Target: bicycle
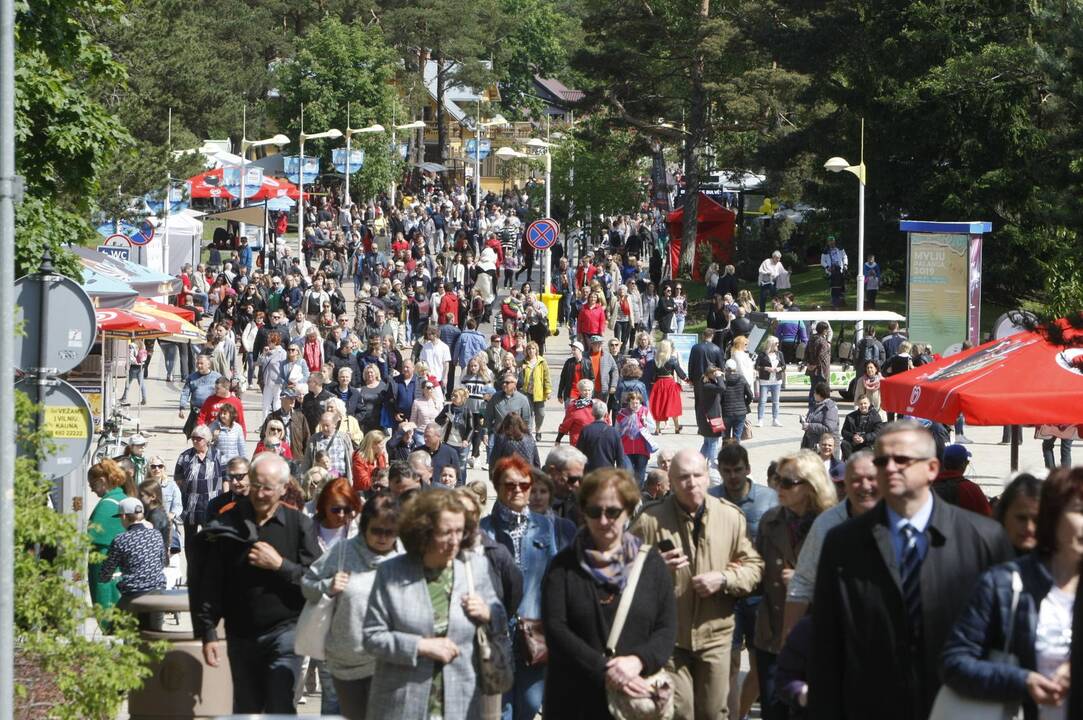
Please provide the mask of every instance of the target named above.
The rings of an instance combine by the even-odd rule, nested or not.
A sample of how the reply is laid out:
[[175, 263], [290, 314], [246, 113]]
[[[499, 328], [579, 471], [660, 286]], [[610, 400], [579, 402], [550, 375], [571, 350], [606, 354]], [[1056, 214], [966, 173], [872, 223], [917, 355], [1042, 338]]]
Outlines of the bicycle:
[[95, 449], [93, 457], [94, 463], [113, 458], [122, 454], [126, 445], [126, 438], [140, 432], [138, 419], [134, 419], [123, 412], [119, 407], [115, 407], [109, 417], [104, 420]]

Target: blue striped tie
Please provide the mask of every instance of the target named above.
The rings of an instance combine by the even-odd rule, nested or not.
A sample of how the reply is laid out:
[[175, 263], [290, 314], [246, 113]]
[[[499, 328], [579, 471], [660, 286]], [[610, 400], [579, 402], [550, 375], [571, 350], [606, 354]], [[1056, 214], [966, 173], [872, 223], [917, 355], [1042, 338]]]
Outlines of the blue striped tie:
[[918, 544], [918, 530], [908, 523], [902, 527], [904, 538], [904, 543], [900, 573], [902, 584], [903, 597], [911, 629], [915, 637], [920, 637], [922, 626], [921, 591], [920, 586], [921, 555]]

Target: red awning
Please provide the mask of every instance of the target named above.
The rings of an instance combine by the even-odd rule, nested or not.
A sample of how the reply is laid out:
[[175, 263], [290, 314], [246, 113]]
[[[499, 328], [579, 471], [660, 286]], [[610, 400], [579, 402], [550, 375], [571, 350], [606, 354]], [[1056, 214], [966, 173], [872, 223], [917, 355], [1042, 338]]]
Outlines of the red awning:
[[1021, 332], [936, 361], [885, 379], [881, 383], [882, 405], [886, 410], [940, 422], [949, 425], [961, 414], [970, 425], [1083, 425], [1083, 347], [1066, 347], [1055, 345], [1037, 332]]

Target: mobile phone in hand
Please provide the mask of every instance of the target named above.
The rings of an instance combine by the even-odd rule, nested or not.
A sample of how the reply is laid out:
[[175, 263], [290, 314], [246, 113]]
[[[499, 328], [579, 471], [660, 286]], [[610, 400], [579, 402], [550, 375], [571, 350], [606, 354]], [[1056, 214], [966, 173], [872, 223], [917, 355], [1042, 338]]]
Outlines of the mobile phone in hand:
[[660, 552], [664, 553], [669, 552], [675, 549], [675, 546], [671, 539], [666, 538], [658, 542], [656, 546]]

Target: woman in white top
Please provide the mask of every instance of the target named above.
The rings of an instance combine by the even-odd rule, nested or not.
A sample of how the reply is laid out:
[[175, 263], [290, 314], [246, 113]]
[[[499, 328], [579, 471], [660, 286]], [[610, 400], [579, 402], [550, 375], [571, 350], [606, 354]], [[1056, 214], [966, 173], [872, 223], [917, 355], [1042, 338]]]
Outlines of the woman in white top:
[[772, 407], [772, 425], [778, 427], [782, 425], [779, 418], [781, 385], [786, 369], [786, 363], [783, 355], [779, 350], [779, 339], [774, 336], [768, 336], [764, 352], [757, 356], [755, 363], [759, 385], [759, 398], [756, 427], [762, 427], [766, 402], [770, 396]]
[[738, 371], [748, 384], [750, 389], [754, 388], [756, 376], [755, 367], [752, 358], [748, 351], [748, 344], [749, 340], [747, 336], [739, 335], [733, 339], [730, 351], [730, 358], [734, 360], [737, 364]]
[[[1072, 639], [1072, 620], [1083, 552], [1083, 468], [1053, 470], [1042, 486], [1038, 513], [1037, 546], [1033, 552], [984, 572], [969, 604], [955, 624], [942, 653], [942, 675], [946, 685], [964, 697], [1022, 706], [1025, 720], [1068, 720], [1067, 698], [1070, 682], [1069, 658]], [[1006, 647], [1016, 660], [1009, 664], [994, 656]]]

